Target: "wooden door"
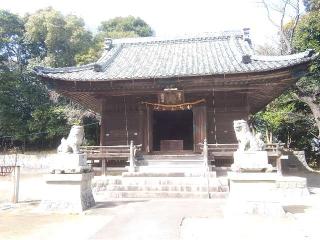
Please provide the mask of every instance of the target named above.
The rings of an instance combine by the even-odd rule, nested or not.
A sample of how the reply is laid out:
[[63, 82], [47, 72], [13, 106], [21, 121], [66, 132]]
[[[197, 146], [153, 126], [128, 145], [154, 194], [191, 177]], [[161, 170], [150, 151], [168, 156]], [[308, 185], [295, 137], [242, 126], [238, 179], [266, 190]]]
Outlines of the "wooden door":
[[193, 123], [194, 143], [194, 151], [197, 152], [201, 152], [200, 148], [199, 143], [203, 143], [204, 140], [207, 136], [207, 116], [206, 105], [204, 104], [200, 104], [202, 105], [197, 105], [193, 107]]

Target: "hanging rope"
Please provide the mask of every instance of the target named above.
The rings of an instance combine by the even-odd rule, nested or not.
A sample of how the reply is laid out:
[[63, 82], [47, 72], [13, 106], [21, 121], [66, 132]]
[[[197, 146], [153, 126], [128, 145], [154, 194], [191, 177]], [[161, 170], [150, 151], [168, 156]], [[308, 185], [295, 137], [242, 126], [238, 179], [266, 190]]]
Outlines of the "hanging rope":
[[213, 112], [213, 120], [214, 136], [214, 140], [216, 145], [217, 143], [217, 138], [216, 131], [217, 133], [216, 129], [217, 131], [216, 124], [216, 119], [215, 104], [215, 92], [213, 87], [212, 92], [212, 96]]
[[192, 109], [193, 105], [194, 105], [206, 102], [205, 101], [205, 99], [201, 99], [194, 102], [190, 102], [181, 104], [174, 104], [170, 105], [154, 103], [145, 102], [141, 102], [141, 104], [145, 104], [149, 106], [152, 106], [153, 110], [160, 111], [171, 111], [184, 110], [188, 110]]
[[124, 95], [124, 108], [125, 112], [124, 110], [125, 116], [125, 121], [126, 137], [126, 142], [128, 146], [129, 144], [129, 139], [128, 126], [127, 111], [126, 101], [126, 97]]

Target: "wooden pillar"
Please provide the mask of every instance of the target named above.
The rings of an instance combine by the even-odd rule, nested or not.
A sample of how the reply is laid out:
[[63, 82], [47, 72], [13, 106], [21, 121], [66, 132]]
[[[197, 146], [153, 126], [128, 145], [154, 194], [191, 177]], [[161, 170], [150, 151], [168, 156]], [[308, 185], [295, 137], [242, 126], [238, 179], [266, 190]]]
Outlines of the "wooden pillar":
[[203, 157], [204, 165], [207, 169], [208, 165], [208, 148], [207, 139], [204, 139], [203, 146]]
[[134, 144], [132, 140], [130, 142], [130, 149], [129, 158], [129, 162], [130, 166], [129, 167], [129, 172], [135, 172], [135, 168], [134, 155]]
[[203, 143], [204, 139], [207, 139], [207, 112], [205, 103], [200, 105], [197, 105], [193, 107], [193, 120], [194, 144], [194, 151], [197, 152], [201, 152], [200, 148], [199, 143]]
[[[101, 115], [100, 132], [100, 146], [102, 146], [106, 145], [106, 114], [105, 107], [106, 103], [105, 100], [102, 100], [101, 105]], [[101, 159], [101, 166], [102, 164], [101, 174], [102, 176], [106, 176], [106, 158], [102, 158], [104, 159]]]
[[[145, 105], [140, 104], [138, 109], [139, 113], [139, 128], [138, 139], [138, 143], [135, 144], [140, 144], [144, 145], [144, 139], [143, 141], [144, 133], [144, 115], [143, 106]], [[145, 146], [142, 146], [142, 148], [143, 150]]]
[[146, 133], [147, 141], [146, 152], [151, 152], [153, 149], [153, 111], [150, 106], [147, 106], [147, 120]]
[[100, 146], [104, 146], [106, 143], [106, 117], [105, 104], [106, 106], [105, 100], [102, 100], [101, 105], [101, 114], [100, 131]]
[[18, 203], [19, 199], [19, 190], [20, 174], [20, 166], [15, 166], [13, 171], [12, 174], [13, 189], [12, 198], [12, 203]]

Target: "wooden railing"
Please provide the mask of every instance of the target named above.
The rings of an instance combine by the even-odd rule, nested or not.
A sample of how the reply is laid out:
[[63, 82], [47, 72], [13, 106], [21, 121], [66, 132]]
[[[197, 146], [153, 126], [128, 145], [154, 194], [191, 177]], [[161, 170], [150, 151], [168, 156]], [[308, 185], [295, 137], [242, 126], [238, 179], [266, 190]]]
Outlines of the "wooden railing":
[[[199, 143], [200, 147], [202, 151], [203, 157], [206, 162], [205, 164], [210, 165], [210, 161], [214, 161], [216, 157], [219, 158], [231, 158], [233, 157], [233, 153], [238, 150], [238, 144], [208, 144], [206, 139], [205, 138], [204, 143]], [[273, 160], [277, 160], [278, 156], [279, 158], [281, 154], [281, 149], [283, 148], [283, 144], [275, 143], [271, 143], [273, 144], [267, 144], [265, 145], [265, 149], [267, 152], [269, 157]]]
[[16, 166], [0, 166], [0, 176], [5, 176], [10, 175], [13, 171], [15, 167]]
[[268, 153], [268, 156], [280, 156], [281, 154], [281, 150], [283, 149], [284, 145], [284, 143], [272, 143], [270, 144], [265, 144], [265, 149]]
[[92, 161], [97, 160], [101, 161], [102, 167], [102, 175], [105, 175], [106, 163], [106, 161], [111, 161], [115, 160], [124, 159], [128, 161], [129, 163], [129, 171], [135, 171], [135, 165], [136, 157], [141, 150], [142, 145], [134, 145], [133, 141], [131, 141], [129, 145], [104, 146], [81, 146], [80, 150], [85, 153], [87, 154], [87, 159]]

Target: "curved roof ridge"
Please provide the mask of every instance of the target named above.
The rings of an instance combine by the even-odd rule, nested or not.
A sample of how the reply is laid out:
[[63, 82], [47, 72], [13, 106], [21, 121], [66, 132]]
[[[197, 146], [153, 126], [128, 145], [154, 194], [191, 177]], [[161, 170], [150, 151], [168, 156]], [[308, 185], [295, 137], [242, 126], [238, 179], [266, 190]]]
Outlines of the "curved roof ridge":
[[[216, 39], [214, 38], [203, 41], [194, 40], [190, 41], [178, 40], [182, 43], [174, 44], [171, 42], [163, 42], [159, 44], [115, 44], [109, 43], [110, 45], [99, 60], [93, 63], [77, 67], [51, 68], [39, 67], [35, 69], [36, 74], [50, 78], [74, 81], [108, 81], [130, 79], [147, 79], [210, 75], [261, 72], [283, 69], [304, 63], [308, 63], [319, 55], [312, 50], [308, 50], [304, 52], [285, 56], [262, 56], [255, 54], [245, 35], [242, 37], [227, 35], [224, 39]], [[205, 39], [203, 35], [192, 39]]]
[[105, 70], [114, 60], [118, 55], [122, 49], [123, 48], [123, 44], [119, 44], [111, 50], [110, 50], [105, 54], [95, 63], [94, 64], [94, 70], [98, 72], [101, 72]]
[[259, 61], [271, 62], [272, 61], [289, 61], [297, 59], [301, 59], [306, 58], [315, 57], [319, 54], [314, 51], [316, 50], [311, 49], [307, 49], [306, 51], [288, 55], [281, 55], [277, 56], [271, 55], [272, 56], [262, 55], [252, 55], [251, 58], [252, 60]]
[[244, 34], [243, 35], [243, 31], [237, 30], [232, 31], [210, 32], [199, 33], [195, 34], [186, 34], [178, 36], [164, 37], [158, 36], [150, 37], [146, 37], [126, 38], [114, 39], [112, 40], [112, 44], [136, 44], [157, 43], [180, 42], [184, 42], [199, 41], [203, 40], [224, 39], [228, 39], [232, 37], [239, 38], [243, 38]]
[[77, 72], [85, 70], [90, 70], [94, 68], [94, 63], [92, 63], [88, 64], [79, 66], [65, 67], [56, 68], [48, 67], [38, 66], [34, 67], [34, 71], [39, 72], [43, 73], [41, 74], [52, 73], [68, 73]]

